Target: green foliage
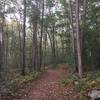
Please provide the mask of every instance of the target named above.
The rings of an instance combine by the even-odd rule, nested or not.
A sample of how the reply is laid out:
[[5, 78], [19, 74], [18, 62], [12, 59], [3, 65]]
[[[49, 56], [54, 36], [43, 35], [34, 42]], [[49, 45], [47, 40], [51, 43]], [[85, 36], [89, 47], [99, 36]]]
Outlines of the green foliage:
[[74, 55], [70, 50], [68, 54], [67, 52], [66, 62], [67, 61], [66, 63], [72, 66], [75, 65], [75, 60]]
[[83, 78], [81, 79], [77, 76], [76, 75], [72, 75], [65, 78], [61, 80], [61, 84], [65, 86], [69, 84], [73, 84], [77, 87], [78, 91], [80, 91], [82, 93], [86, 91], [99, 85], [100, 83], [100, 73], [98, 72], [92, 72], [84, 74]]
[[14, 79], [9, 81], [7, 81], [5, 86], [7, 86], [5, 88], [9, 90], [6, 92], [10, 93], [9, 92], [13, 94], [14, 93], [17, 91], [20, 86], [24, 86], [22, 85], [30, 82], [31, 82], [36, 79], [40, 77], [40, 75], [44, 73], [43, 71], [39, 72], [38, 71], [34, 71], [30, 74], [25, 76], [23, 76], [19, 78]]
[[[100, 56], [99, 51], [100, 49], [98, 41], [95, 39], [98, 37], [99, 33], [96, 29], [88, 29], [88, 30], [85, 37], [85, 46], [86, 50], [85, 48], [87, 57], [87, 63], [90, 64], [94, 64], [100, 59], [98, 59]], [[97, 52], [98, 52], [98, 53], [97, 54]]]
[[68, 6], [68, 4], [66, 0], [60, 0], [60, 2], [64, 7]]
[[86, 89], [86, 85], [85, 81], [81, 80], [78, 81], [79, 83], [77, 87], [79, 91], [84, 91]]
[[61, 84], [65, 86], [73, 82], [73, 80], [68, 78], [61, 80]]
[[86, 81], [90, 81], [88, 80], [93, 81], [95, 80], [96, 82], [96, 80], [99, 81], [100, 81], [99, 78], [100, 80], [100, 75], [99, 71], [97, 72], [98, 71], [94, 72], [95, 71], [91, 72], [88, 72], [85, 77], [86, 77]]
[[[60, 63], [65, 63], [65, 62], [70, 65], [75, 65], [75, 60], [74, 55], [72, 52], [71, 41], [70, 32], [72, 31], [71, 28], [70, 17], [69, 10], [70, 10], [69, 6], [69, 2], [65, 0], [60, 0], [59, 4], [53, 0], [47, 0], [46, 3], [46, 9], [45, 16], [43, 16], [43, 32], [47, 34], [46, 49], [46, 51], [44, 47], [43, 50], [43, 59], [46, 64], [54, 64], [52, 68], [58, 68], [57, 64]], [[4, 63], [6, 63], [3, 68], [7, 71], [11, 70], [12, 69], [17, 70], [17, 73], [20, 73], [22, 61], [22, 57], [23, 53], [22, 51], [23, 45], [22, 39], [23, 41], [23, 27], [22, 29], [23, 24], [22, 20], [23, 14], [23, 6], [21, 6], [24, 4], [19, 1], [19, 3], [15, 5], [12, 1], [10, 1], [12, 5], [13, 3], [15, 7], [11, 7], [12, 10], [10, 12], [12, 13], [11, 17], [14, 13], [14, 15], [11, 20], [11, 21], [6, 20], [6, 16], [10, 16], [9, 15], [9, 10], [10, 3], [4, 3], [8, 8], [5, 9], [5, 10], [8, 9], [4, 14], [5, 20], [4, 26], [2, 25], [4, 29], [3, 39], [4, 41], [4, 59], [5, 59]], [[87, 2], [86, 15], [85, 22], [86, 20], [85, 27], [83, 24], [81, 19], [81, 23], [80, 21], [81, 26], [80, 28], [84, 30], [84, 49], [85, 59], [86, 64], [97, 65], [100, 61], [100, 26], [99, 28], [100, 11], [99, 0], [90, 0], [88, 1]], [[27, 21], [26, 28], [26, 44], [25, 48], [26, 62], [26, 71], [27, 73], [30, 65], [31, 67], [32, 63], [32, 53], [33, 42], [33, 33], [37, 33], [37, 48], [39, 48], [40, 41], [41, 27], [41, 23], [42, 1], [38, 0], [37, 3], [40, 7], [39, 7], [33, 4], [31, 0], [27, 0], [27, 13], [26, 17]], [[85, 78], [84, 77], [81, 81], [77, 76], [73, 76], [73, 75], [62, 80], [62, 84], [67, 84], [72, 83], [76, 81], [79, 83], [79, 87], [78, 87], [80, 91], [85, 90], [87, 86], [87, 84], [92, 85], [100, 81], [100, 76], [93, 73], [88, 73]], [[35, 79], [39, 76], [41, 72], [34, 72], [30, 74], [20, 78], [13, 80], [10, 82], [8, 82], [8, 87], [11, 88], [11, 87], [16, 88], [17, 83], [20, 84], [30, 82]], [[42, 47], [46, 46], [45, 45], [45, 34], [43, 34], [43, 39]], [[18, 12], [19, 16], [20, 17], [16, 18], [16, 11]], [[3, 21], [0, 15], [0, 22]], [[53, 52], [52, 51], [56, 52], [55, 53], [53, 57], [52, 56]], [[36, 26], [36, 32], [34, 32], [35, 28]], [[72, 13], [76, 9], [71, 9], [73, 10]], [[75, 8], [72, 4], [72, 8]], [[71, 4], [75, 3], [73, 2], [73, 0]], [[80, 4], [81, 5], [80, 7], [84, 6]], [[61, 9], [60, 7], [59, 5], [61, 5]], [[0, 9], [3, 11], [4, 9]], [[11, 12], [14, 10], [15, 12]], [[19, 6], [19, 7], [16, 6], [20, 5]], [[36, 51], [39, 52], [39, 50]], [[21, 9], [19, 8], [22, 7]], [[20, 33], [20, 38], [19, 36]]]
[[33, 72], [29, 75], [24, 76], [21, 80], [20, 82], [21, 84], [24, 83], [30, 82], [37, 78], [38, 78], [41, 73], [42, 72], [33, 71], [35, 72]]
[[98, 5], [99, 0], [98, 2], [98, 0], [89, 0], [88, 3], [87, 11], [87, 15], [86, 20], [85, 27], [81, 27], [84, 28], [85, 32], [84, 30], [84, 43], [85, 51], [84, 49], [85, 53], [85, 57], [86, 55], [85, 60], [86, 64], [97, 65], [98, 65], [100, 57], [100, 52], [99, 54], [100, 49], [100, 45], [99, 41], [96, 40], [100, 38], [100, 34], [99, 21], [100, 11], [97, 10], [100, 8]]
[[46, 1], [47, 3], [48, 8], [49, 7], [53, 7], [54, 5], [54, 0], [48, 0]]
[[61, 80], [61, 84], [65, 86], [74, 82], [74, 81], [78, 81], [79, 79], [77, 76], [73, 75], [71, 76], [69, 76]]

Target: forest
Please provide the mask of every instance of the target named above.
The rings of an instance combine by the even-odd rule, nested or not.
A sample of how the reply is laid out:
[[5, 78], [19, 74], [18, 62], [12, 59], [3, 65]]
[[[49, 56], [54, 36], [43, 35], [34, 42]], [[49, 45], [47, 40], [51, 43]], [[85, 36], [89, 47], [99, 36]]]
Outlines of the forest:
[[100, 0], [0, 0], [0, 100], [100, 100]]

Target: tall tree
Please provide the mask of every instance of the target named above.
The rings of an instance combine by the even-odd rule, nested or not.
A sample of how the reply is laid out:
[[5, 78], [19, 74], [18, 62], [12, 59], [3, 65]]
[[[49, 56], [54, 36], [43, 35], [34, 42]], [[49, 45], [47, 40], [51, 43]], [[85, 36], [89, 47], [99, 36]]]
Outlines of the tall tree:
[[26, 0], [22, 1], [24, 2], [24, 7], [23, 16], [24, 14], [23, 21], [23, 62], [22, 75], [25, 75], [25, 64], [26, 66], [25, 61], [25, 54], [26, 56], [25, 51], [25, 44], [26, 40], [25, 42], [26, 32], [26, 8], [27, 4], [26, 6]]
[[1, 68], [5, 63], [5, 43], [4, 45], [5, 41], [5, 35], [4, 31], [5, 19], [5, 6], [6, 0], [2, 1], [4, 0], [1, 0], [0, 3], [0, 10], [1, 8], [0, 13], [0, 58], [1, 56], [0, 61], [0, 70]]
[[39, 53], [40, 58], [40, 62], [39, 66], [41, 69], [42, 61], [42, 52], [43, 54], [42, 48], [42, 44], [43, 40], [42, 42], [43, 36], [43, 30], [44, 26], [43, 28], [44, 20], [44, 0], [42, 2], [42, 17], [41, 26], [41, 30], [40, 43], [40, 55]]
[[[32, 28], [33, 32], [33, 36], [32, 43], [32, 67], [35, 69], [33, 70], [38, 70], [39, 66], [38, 61], [39, 63], [39, 53], [38, 40], [38, 26], [39, 22], [38, 24], [39, 20], [40, 12], [39, 6], [40, 2], [39, 1], [35, 1], [36, 3], [36, 5], [32, 3], [31, 8], [32, 6], [31, 10], [31, 14], [30, 19], [33, 30]], [[39, 27], [39, 29], [40, 29], [40, 28]]]
[[82, 26], [83, 26], [81, 30], [81, 43], [82, 57], [82, 66], [83, 64], [83, 67], [86, 62], [85, 61], [86, 57], [85, 50], [84, 42], [86, 31], [85, 32], [86, 19], [86, 12], [87, 4], [87, 0], [83, 0], [83, 9], [82, 22]]
[[2, 61], [2, 36], [1, 25], [1, 21], [0, 23], [0, 76], [1, 78], [1, 73]]
[[76, 0], [76, 36], [77, 48], [78, 62], [78, 68], [80, 79], [82, 76], [82, 59], [81, 50], [81, 46], [80, 35], [80, 31], [79, 18], [79, 0]]
[[69, 0], [69, 4], [70, 12], [70, 20], [72, 33], [71, 36], [72, 40], [72, 44], [73, 54], [75, 53], [75, 46], [74, 42], [75, 44], [74, 37], [74, 31], [73, 22], [73, 18], [72, 7], [71, 0]]

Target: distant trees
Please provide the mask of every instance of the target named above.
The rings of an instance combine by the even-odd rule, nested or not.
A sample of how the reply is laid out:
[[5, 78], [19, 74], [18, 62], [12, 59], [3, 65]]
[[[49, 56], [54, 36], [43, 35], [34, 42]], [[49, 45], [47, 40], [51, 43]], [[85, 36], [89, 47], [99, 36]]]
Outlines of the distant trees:
[[[60, 2], [62, 3], [62, 4], [65, 8], [64, 7], [65, 11], [68, 11], [65, 13], [69, 13], [70, 15], [69, 19], [67, 15], [66, 18], [67, 19], [71, 20], [70, 21], [71, 31], [70, 29], [71, 33], [71, 42], [73, 50], [74, 55], [73, 57], [75, 58], [73, 58], [75, 62], [75, 63], [78, 67], [77, 66], [79, 74], [81, 77], [82, 75], [82, 70], [87, 68], [84, 67], [91, 62], [89, 61], [96, 62], [96, 60], [93, 61], [92, 56], [95, 54], [91, 55], [91, 51], [90, 50], [90, 54], [88, 50], [89, 50], [90, 47], [92, 50], [95, 48], [97, 48], [96, 46], [92, 48], [93, 45], [94, 44], [96, 41], [93, 43], [94, 39], [92, 40], [90, 40], [92, 44], [91, 45], [91, 46], [88, 45], [88, 48], [87, 45], [86, 47], [87, 43], [91, 43], [87, 40], [89, 40], [88, 35], [89, 32], [92, 33], [89, 31], [87, 30], [91, 30], [94, 34], [96, 33], [92, 31], [94, 31], [94, 26], [92, 23], [90, 26], [88, 22], [90, 22], [89, 19], [90, 15], [88, 14], [92, 11], [90, 10], [94, 10], [91, 8], [96, 8], [93, 12], [97, 11], [98, 7], [97, 3], [98, 1], [95, 2], [95, 4], [93, 4], [94, 0], [93, 3], [91, 0], [91, 2], [86, 0], [80, 1], [76, 0], [72, 1], [74, 0], [69, 0], [67, 3], [65, 0]], [[67, 10], [66, 7], [68, 4], [69, 6], [69, 7]], [[94, 19], [97, 19], [98, 17], [96, 18], [95, 16]], [[88, 28], [92, 27], [91, 28], [91, 29]], [[92, 5], [91, 7], [89, 6]], [[99, 15], [98, 13], [97, 16]], [[99, 33], [98, 31], [97, 34]], [[95, 38], [96, 40], [96, 37]], [[87, 41], [89, 42], [86, 42]], [[94, 51], [95, 53], [95, 50]], [[95, 65], [96, 67], [96, 64]]]
[[93, 1], [95, 0], [85, 0], [81, 1], [77, 0], [57, 0], [59, 1], [53, 0], [25, 0], [21, 1], [19, 0], [15, 1], [9, 0], [1, 0], [0, 3], [0, 56], [0, 69], [1, 67], [5, 70], [2, 71], [6, 74], [13, 70], [14, 74], [16, 73], [20, 73], [20, 71], [22, 75], [25, 75], [25, 73], [29, 73], [30, 71], [43, 69], [43, 66], [46, 66], [46, 64], [51, 64], [66, 63], [71, 65], [77, 67], [80, 77], [82, 76], [82, 72], [84, 72], [85, 66], [90, 65], [94, 68], [100, 64], [99, 57], [100, 59], [100, 46], [99, 44], [100, 40], [99, 15], [100, 17], [99, 8], [99, 3], [98, 5], [99, 0]]
[[97, 53], [100, 49], [100, 45], [97, 43], [99, 43], [98, 39], [95, 38], [100, 38], [99, 32], [100, 34], [100, 28], [96, 28], [98, 27], [99, 19], [100, 14], [98, 13], [99, 7], [98, 2], [100, 1], [96, 0], [98, 1], [87, 1], [87, 5], [86, 9], [87, 7], [85, 21], [85, 25], [83, 29], [85, 30], [84, 33], [84, 50], [85, 58], [84, 56], [85, 60], [84, 58], [86, 64], [93, 66], [93, 69], [95, 69], [95, 66], [99, 64], [96, 63], [99, 63], [99, 59], [98, 58], [100, 57], [100, 53], [97, 54]]

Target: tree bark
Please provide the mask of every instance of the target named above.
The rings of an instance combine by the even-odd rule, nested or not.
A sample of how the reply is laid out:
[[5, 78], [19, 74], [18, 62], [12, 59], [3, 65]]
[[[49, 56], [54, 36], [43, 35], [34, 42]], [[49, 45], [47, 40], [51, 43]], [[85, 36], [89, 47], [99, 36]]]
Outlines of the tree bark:
[[78, 69], [80, 79], [82, 76], [82, 60], [81, 51], [81, 47], [80, 34], [80, 29], [79, 25], [80, 27], [79, 22], [79, 0], [76, 0], [76, 39], [77, 45], [77, 49], [78, 63]]
[[87, 4], [87, 0], [84, 0], [83, 5], [83, 14], [82, 19], [83, 25], [81, 33], [81, 44], [82, 56], [82, 61], [83, 67], [86, 61], [86, 56], [85, 51], [84, 40], [85, 36], [84, 38], [85, 34], [85, 25], [86, 21], [85, 23], [86, 17], [86, 10]]
[[26, 39], [25, 41], [26, 35], [26, 0], [24, 0], [24, 9], [23, 16], [24, 14], [23, 21], [23, 62], [22, 75], [25, 75], [25, 66], [26, 68], [25, 60], [25, 56], [26, 58], [25, 53], [25, 49]]
[[18, 31], [19, 35], [19, 64], [20, 66], [19, 67], [23, 66], [22, 65], [22, 50], [21, 37], [21, 22], [20, 24], [21, 16], [19, 22], [18, 20], [15, 14], [14, 14], [17, 24]]
[[38, 57], [37, 59], [38, 53], [37, 40], [37, 20], [35, 24], [33, 24], [33, 40], [32, 53], [33, 57], [32, 55], [32, 65], [35, 71], [36, 69], [38, 68], [36, 68], [38, 64], [37, 65], [38, 62], [37, 61]]
[[72, 39], [72, 44], [73, 54], [75, 54], [75, 50], [74, 41], [74, 33], [73, 22], [73, 18], [72, 9], [71, 0], [69, 2], [70, 14], [70, 20], [72, 31], [71, 37]]
[[53, 56], [52, 61], [53, 59], [53, 63], [54, 65], [56, 60], [56, 56], [55, 45], [55, 32], [54, 34], [55, 30], [55, 26], [53, 26], [52, 33], [52, 44], [53, 48], [52, 46], [53, 52], [52, 50], [53, 55], [52, 53]]
[[41, 27], [41, 31], [40, 44], [40, 55], [39, 53], [40, 58], [39, 62], [40, 62], [39, 66], [40, 68], [38, 69], [41, 69], [42, 63], [42, 52], [43, 54], [42, 48], [42, 44], [43, 40], [42, 42], [43, 34], [43, 29], [44, 17], [44, 0], [43, 0], [42, 9], [42, 20]]
[[1, 22], [0, 24], [0, 79], [1, 77], [1, 73], [2, 61], [2, 35], [1, 26]]

